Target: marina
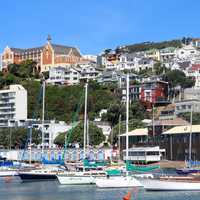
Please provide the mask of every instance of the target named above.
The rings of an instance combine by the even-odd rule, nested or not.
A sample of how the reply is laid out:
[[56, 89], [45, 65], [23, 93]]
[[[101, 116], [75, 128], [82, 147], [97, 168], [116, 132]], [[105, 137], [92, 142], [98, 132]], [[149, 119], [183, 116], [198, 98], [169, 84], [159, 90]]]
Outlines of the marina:
[[[20, 179], [16, 177], [10, 181], [6, 181], [2, 178], [0, 178], [0, 189], [1, 199], [8, 200], [53, 200], [57, 199], [62, 200], [86, 200], [90, 199], [101, 200], [122, 200], [123, 196], [128, 192], [127, 188], [107, 189], [99, 189], [92, 185], [90, 186], [78, 186], [60, 185], [57, 181], [43, 182], [39, 182], [21, 183]], [[199, 200], [200, 192], [196, 191], [190, 192], [191, 191], [171, 192], [154, 192], [146, 191], [142, 189], [132, 189], [132, 199], [143, 200], [165, 200], [167, 195], [169, 200]]]
[[0, 33], [0, 171], [0, 200], [188, 200], [200, 200], [200, 33], [198, 32], [200, 12], [199, 11], [200, 1], [147, 1], [143, 0], [121, 1], [22, 1], [2, 1], [0, 15], [2, 19]]

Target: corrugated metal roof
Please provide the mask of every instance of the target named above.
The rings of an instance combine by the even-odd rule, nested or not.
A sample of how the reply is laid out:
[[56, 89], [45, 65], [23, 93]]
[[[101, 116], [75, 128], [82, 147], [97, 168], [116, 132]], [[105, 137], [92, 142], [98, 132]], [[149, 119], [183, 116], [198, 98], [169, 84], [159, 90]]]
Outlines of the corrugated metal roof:
[[[131, 131], [129, 131], [128, 136], [148, 136], [148, 129], [146, 128], [138, 128], [140, 129], [135, 129]], [[122, 134], [119, 136], [126, 136], [126, 133]]]
[[193, 126], [187, 125], [189, 126], [177, 126], [162, 133], [163, 135], [167, 135], [167, 134], [171, 135], [176, 134], [185, 134], [190, 133], [191, 130], [193, 134], [194, 133], [200, 133], [200, 125], [191, 125]]

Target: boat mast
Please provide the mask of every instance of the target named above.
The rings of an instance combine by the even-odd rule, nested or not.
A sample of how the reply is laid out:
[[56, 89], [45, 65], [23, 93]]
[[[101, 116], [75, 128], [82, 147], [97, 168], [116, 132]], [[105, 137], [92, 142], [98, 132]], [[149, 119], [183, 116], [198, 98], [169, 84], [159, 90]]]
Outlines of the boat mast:
[[88, 84], [86, 81], [85, 88], [85, 104], [84, 119], [84, 136], [83, 151], [83, 161], [86, 157], [86, 140], [87, 126], [87, 98], [88, 88]]
[[87, 145], [86, 145], [88, 149], [89, 145], [89, 138], [90, 140], [89, 135], [89, 118], [87, 118], [87, 127], [86, 128], [87, 132], [86, 130], [87, 140]]
[[191, 161], [191, 159], [192, 155], [191, 157], [192, 151], [191, 153], [192, 149], [192, 128], [193, 114], [193, 103], [191, 106], [190, 122], [190, 128], [189, 143], [189, 161]]
[[43, 90], [43, 92], [42, 95], [43, 93], [42, 98], [42, 157], [44, 154], [44, 119], [45, 105], [45, 79], [43, 76], [43, 88], [42, 86]]
[[119, 157], [119, 161], [120, 159], [120, 142], [121, 128], [121, 113], [119, 116], [119, 125], [118, 129], [119, 127], [118, 132], [118, 143]]
[[29, 135], [30, 133], [29, 138], [30, 136], [29, 141], [30, 146], [29, 149], [30, 147], [29, 152], [29, 164], [33, 163], [32, 162], [32, 126], [29, 126]]
[[[127, 74], [127, 81], [126, 96], [126, 164], [128, 164], [128, 157], [129, 141], [128, 133], [129, 131], [129, 74]], [[128, 171], [126, 169], [126, 175], [128, 175]]]

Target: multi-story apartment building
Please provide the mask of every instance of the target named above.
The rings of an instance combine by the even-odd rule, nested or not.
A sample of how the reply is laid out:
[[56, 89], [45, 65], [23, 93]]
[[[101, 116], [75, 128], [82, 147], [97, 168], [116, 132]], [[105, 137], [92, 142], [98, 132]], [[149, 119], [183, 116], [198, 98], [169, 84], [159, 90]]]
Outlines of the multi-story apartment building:
[[14, 48], [6, 47], [3, 52], [2, 55], [2, 69], [6, 70], [9, 64], [15, 63], [18, 64], [23, 61], [29, 59], [37, 62], [37, 70], [41, 72], [46, 71], [53, 67], [61, 65], [68, 65], [75, 64], [80, 61], [82, 57], [78, 49], [74, 47], [67, 46], [54, 44], [51, 42], [51, 38], [49, 35], [47, 39], [47, 44], [44, 44], [46, 45], [40, 47], [23, 49], [21, 48]]
[[27, 117], [27, 92], [25, 88], [23, 86], [19, 85], [10, 85], [8, 89], [6, 89], [0, 90], [0, 127], [17, 126], [19, 126], [20, 123], [24, 123], [26, 121]]

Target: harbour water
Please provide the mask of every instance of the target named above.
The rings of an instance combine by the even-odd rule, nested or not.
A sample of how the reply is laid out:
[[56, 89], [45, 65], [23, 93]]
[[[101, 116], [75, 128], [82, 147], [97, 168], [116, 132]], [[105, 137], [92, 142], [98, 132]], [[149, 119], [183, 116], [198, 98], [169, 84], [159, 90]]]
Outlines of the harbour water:
[[[0, 199], [3, 200], [122, 200], [123, 196], [127, 193], [128, 189], [99, 189], [94, 186], [69, 186], [61, 185], [56, 181], [43, 182], [39, 182], [21, 183], [20, 178], [14, 178], [10, 180], [2, 178], [0, 180]], [[133, 193], [132, 199], [143, 200], [200, 200], [200, 192], [147, 192], [142, 189], [138, 190], [139, 189], [132, 189]]]

